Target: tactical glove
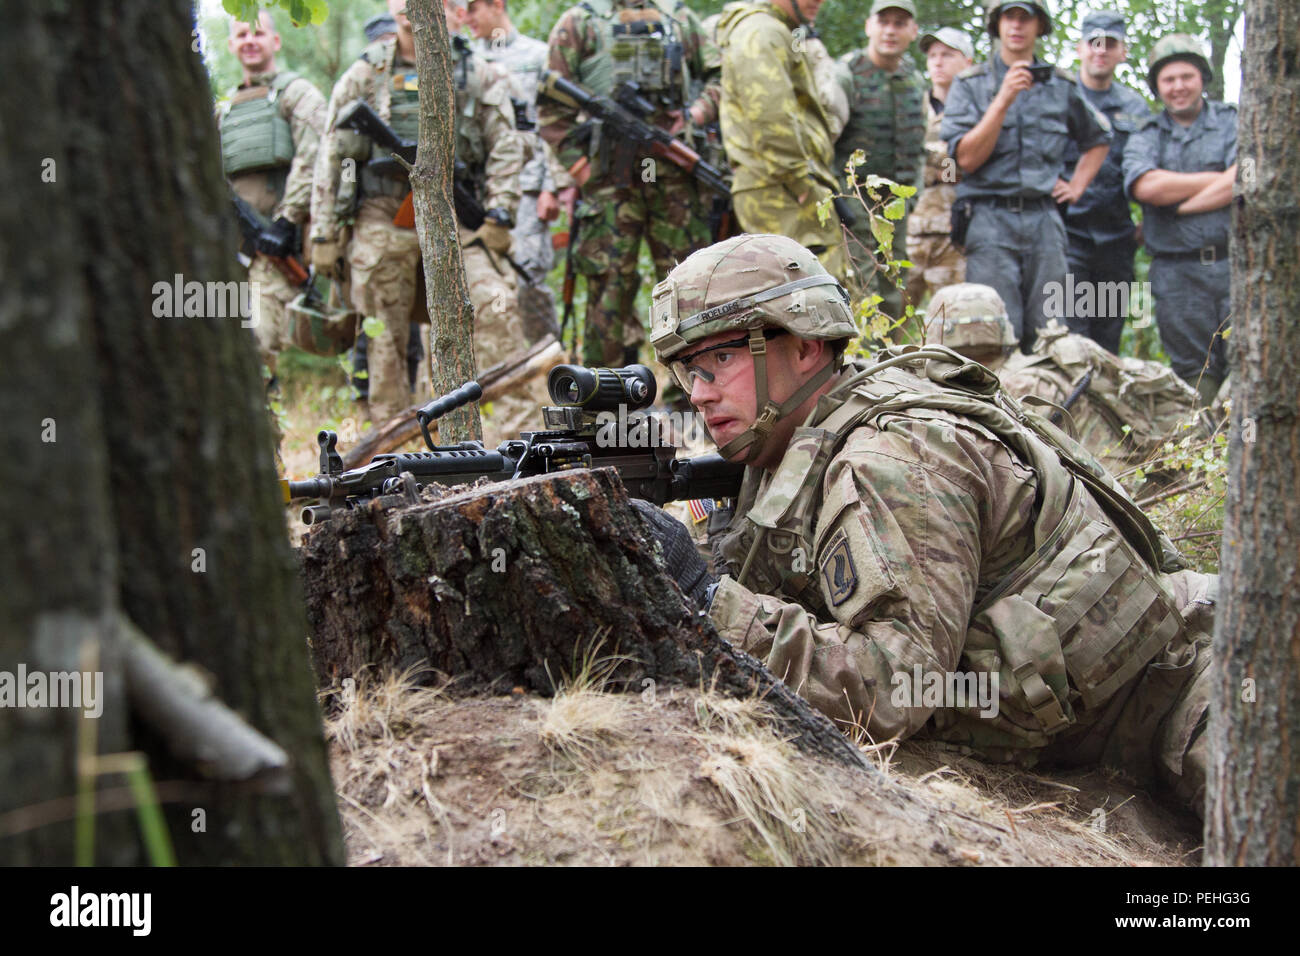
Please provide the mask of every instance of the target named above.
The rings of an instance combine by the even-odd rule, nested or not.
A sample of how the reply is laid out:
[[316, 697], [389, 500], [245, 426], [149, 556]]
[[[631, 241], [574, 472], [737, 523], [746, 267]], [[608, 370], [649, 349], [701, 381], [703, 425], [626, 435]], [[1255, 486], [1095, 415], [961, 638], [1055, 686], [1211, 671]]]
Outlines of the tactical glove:
[[707, 612], [711, 587], [717, 581], [709, 572], [707, 564], [699, 554], [689, 532], [683, 524], [662, 509], [644, 500], [631, 499], [631, 503], [649, 525], [653, 538], [659, 543], [665, 568], [695, 609]]
[[317, 240], [312, 243], [311, 259], [318, 275], [333, 276], [340, 256], [339, 242], [335, 241], [325, 241]]

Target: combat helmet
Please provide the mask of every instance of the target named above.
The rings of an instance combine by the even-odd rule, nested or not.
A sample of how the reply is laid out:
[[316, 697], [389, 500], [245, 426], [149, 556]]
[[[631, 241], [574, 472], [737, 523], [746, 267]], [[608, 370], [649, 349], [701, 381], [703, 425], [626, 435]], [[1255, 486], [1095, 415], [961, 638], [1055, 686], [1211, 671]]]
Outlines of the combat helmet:
[[1148, 84], [1153, 94], [1159, 97], [1157, 79], [1161, 68], [1173, 60], [1184, 60], [1193, 64], [1200, 70], [1204, 82], [1207, 87], [1213, 78], [1212, 70], [1201, 43], [1195, 38], [1186, 34], [1171, 34], [1158, 41], [1153, 47], [1149, 57]]
[[860, 334], [853, 320], [847, 292], [808, 249], [788, 237], [772, 235], [740, 235], [698, 251], [679, 264], [653, 289], [651, 309], [651, 344], [659, 361], [668, 366], [689, 396], [695, 373], [687, 360], [697, 353], [691, 346], [720, 332], [738, 331], [737, 348], [747, 345], [753, 357], [758, 418], [750, 428], [718, 450], [727, 459], [747, 450], [745, 462], [756, 458], [775, 423], [798, 407], [834, 373], [837, 362], [830, 362], [780, 406], [770, 400], [767, 387], [766, 342], [780, 330], [808, 340], [844, 341]]
[[986, 0], [985, 4], [986, 22], [986, 30], [991, 38], [998, 39], [997, 25], [1003, 8], [1014, 5], [1028, 8], [1037, 15], [1040, 25], [1039, 36], [1048, 36], [1052, 31], [1053, 27], [1049, 5], [1050, 0], [1032, 0], [1028, 2], [1021, 0]]
[[979, 362], [992, 352], [1004, 359], [1014, 350], [1018, 342], [1004, 303], [997, 291], [988, 285], [964, 282], [947, 286], [935, 293], [928, 307], [926, 330], [927, 345], [943, 345]]

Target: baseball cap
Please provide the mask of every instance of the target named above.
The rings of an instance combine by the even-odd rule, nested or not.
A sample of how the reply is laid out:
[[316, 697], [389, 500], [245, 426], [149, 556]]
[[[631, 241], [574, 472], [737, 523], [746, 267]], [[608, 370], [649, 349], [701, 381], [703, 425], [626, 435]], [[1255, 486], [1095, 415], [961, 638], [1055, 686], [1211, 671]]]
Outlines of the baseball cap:
[[932, 43], [938, 42], [960, 52], [969, 59], [974, 59], [973, 43], [963, 31], [953, 27], [942, 27], [921, 37], [919, 44], [920, 49], [924, 54]]
[[914, 3], [910, 0], [875, 0], [872, 5], [870, 10], [869, 15], [873, 15], [884, 10], [893, 8], [903, 10], [916, 19], [916, 11]]
[[1123, 42], [1127, 40], [1125, 19], [1121, 14], [1115, 11], [1092, 11], [1082, 20], [1082, 33], [1084, 41], [1107, 37]]
[[372, 42], [385, 34], [398, 32], [394, 18], [389, 13], [383, 13], [372, 17], [365, 22], [364, 29], [366, 39]]
[[1003, 3], [1000, 8], [1000, 12], [1004, 12], [1009, 9], [1018, 8], [1031, 15], [1037, 16], [1039, 12], [1037, 5], [1029, 2], [1011, 2], [1007, 3]]

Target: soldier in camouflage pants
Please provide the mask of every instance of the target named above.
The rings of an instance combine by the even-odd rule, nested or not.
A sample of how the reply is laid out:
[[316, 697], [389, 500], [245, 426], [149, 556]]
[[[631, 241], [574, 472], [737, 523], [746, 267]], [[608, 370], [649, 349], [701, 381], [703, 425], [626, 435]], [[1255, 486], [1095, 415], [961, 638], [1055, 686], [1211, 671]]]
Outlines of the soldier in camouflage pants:
[[[635, 358], [636, 344], [644, 338], [640, 323], [631, 318], [640, 280], [636, 266], [643, 238], [648, 243], [658, 276], [665, 274], [674, 263], [709, 240], [704, 198], [693, 178], [668, 161], [637, 154], [593, 123], [578, 124], [576, 110], [549, 99], [539, 110], [539, 131], [582, 185], [582, 204], [576, 213], [577, 244], [573, 250], [575, 270], [587, 278], [587, 300], [582, 357], [588, 364], [617, 365]], [[697, 18], [680, 0], [589, 0], [564, 12], [549, 37], [549, 69], [599, 95], [611, 95], [625, 82], [634, 82], [656, 110], [647, 120], [678, 134], [688, 121], [700, 128], [717, 117], [718, 87], [709, 83], [691, 100], [692, 77], [705, 79], [702, 55], [703, 33]]]
[[[366, 160], [384, 158], [387, 152], [357, 135], [334, 127], [340, 109], [362, 97], [405, 139], [418, 137], [418, 84], [414, 64], [414, 39], [403, 0], [388, 0], [398, 28], [396, 37], [371, 44], [335, 86], [330, 103], [328, 131], [323, 142], [313, 189], [313, 261], [321, 273], [332, 273], [339, 258], [339, 193], [345, 160], [358, 168], [362, 199], [349, 252], [354, 305], [364, 315], [381, 319], [385, 330], [369, 343], [370, 417], [379, 423], [398, 414], [411, 404], [406, 362], [409, 326], [422, 274], [416, 230], [392, 222], [410, 184], [378, 175]], [[476, 363], [483, 369], [515, 351], [522, 339], [511, 272], [499, 254], [509, 249], [512, 218], [518, 203], [518, 177], [524, 154], [515, 132], [508, 74], [500, 68], [473, 58], [465, 41], [453, 38], [457, 110], [456, 155], [466, 163], [488, 219], [473, 233], [461, 227], [462, 257], [476, 318], [474, 336]], [[456, 7], [446, 5], [450, 34], [460, 21]]]
[[722, 457], [748, 464], [732, 523], [715, 548], [722, 577], [712, 581], [681, 525], [653, 524], [684, 594], [707, 611], [722, 637], [748, 652], [846, 730], [863, 729], [872, 741], [917, 737], [990, 760], [1027, 766], [1105, 763], [1202, 811], [1207, 763], [1206, 727], [1216, 578], [1189, 571], [1174, 548], [1085, 450], [1000, 391], [992, 373], [947, 349], [883, 350], [881, 363], [843, 362], [843, 349], [857, 334], [844, 291], [809, 252], [782, 236], [740, 236], [695, 253], [655, 288], [651, 307], [652, 345], [704, 418]]

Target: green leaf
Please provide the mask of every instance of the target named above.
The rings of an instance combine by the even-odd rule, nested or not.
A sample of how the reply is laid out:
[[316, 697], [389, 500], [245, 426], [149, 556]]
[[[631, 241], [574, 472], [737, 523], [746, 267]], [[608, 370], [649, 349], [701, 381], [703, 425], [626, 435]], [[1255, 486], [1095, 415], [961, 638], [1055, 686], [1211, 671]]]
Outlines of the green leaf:
[[820, 224], [824, 225], [828, 223], [834, 197], [828, 196], [818, 202], [816, 211]]
[[894, 232], [894, 225], [886, 219], [872, 216], [870, 222], [872, 233], [882, 251], [892, 248]]
[[376, 317], [367, 317], [363, 320], [362, 327], [364, 332], [367, 337], [372, 339], [382, 335], [385, 330], [384, 322]]
[[917, 193], [917, 188], [913, 186], [896, 183], [891, 182], [889, 187], [891, 192], [896, 196], [904, 199], [909, 198]]
[[248, 23], [258, 21], [260, 5], [256, 0], [223, 0], [223, 8], [240, 23]]
[[906, 201], [902, 198], [896, 198], [886, 204], [883, 210], [884, 218], [894, 221], [901, 220], [904, 216], [906, 212]]

